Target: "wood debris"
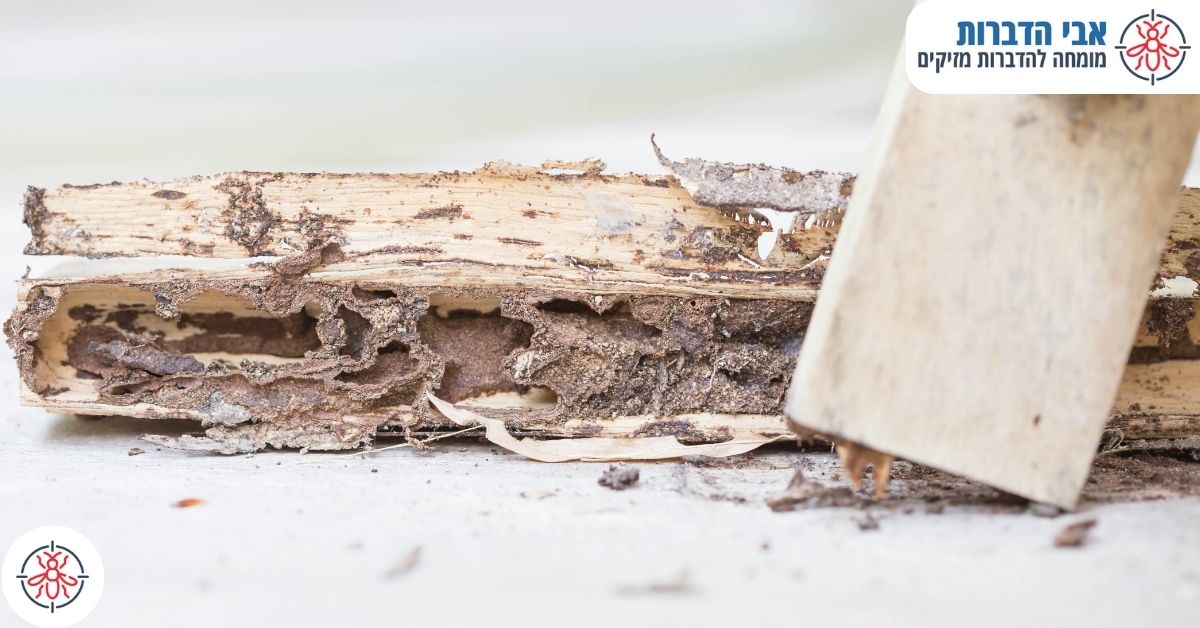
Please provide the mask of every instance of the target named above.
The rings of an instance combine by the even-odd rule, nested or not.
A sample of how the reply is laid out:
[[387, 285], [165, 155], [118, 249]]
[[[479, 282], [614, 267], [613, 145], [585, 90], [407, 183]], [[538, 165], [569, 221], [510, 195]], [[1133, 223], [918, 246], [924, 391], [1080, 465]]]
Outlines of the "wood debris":
[[457, 407], [429, 394], [429, 400], [437, 410], [460, 426], [484, 425], [486, 437], [492, 443], [531, 459], [546, 462], [561, 462], [574, 461], [597, 462], [632, 460], [657, 460], [690, 456], [724, 457], [742, 454], [769, 443], [785, 439], [783, 435], [771, 437], [752, 435], [720, 442], [691, 445], [684, 444], [675, 436], [648, 436], [629, 438], [603, 437], [589, 437], [555, 440], [519, 439], [512, 436], [502, 420]]
[[692, 582], [689, 570], [683, 570], [674, 577], [665, 581], [634, 585], [623, 585], [617, 588], [617, 593], [623, 595], [670, 594], [695, 594], [696, 589]]
[[384, 573], [383, 579], [388, 580], [392, 580], [400, 578], [409, 574], [419, 565], [422, 550], [422, 546], [415, 546], [399, 561]]
[[1083, 546], [1088, 539], [1091, 529], [1096, 526], [1097, 522], [1096, 518], [1090, 518], [1072, 523], [1061, 530], [1054, 538], [1054, 547], [1074, 548]]
[[878, 519], [868, 512], [867, 514], [855, 521], [857, 526], [860, 531], [877, 531], [880, 527]]

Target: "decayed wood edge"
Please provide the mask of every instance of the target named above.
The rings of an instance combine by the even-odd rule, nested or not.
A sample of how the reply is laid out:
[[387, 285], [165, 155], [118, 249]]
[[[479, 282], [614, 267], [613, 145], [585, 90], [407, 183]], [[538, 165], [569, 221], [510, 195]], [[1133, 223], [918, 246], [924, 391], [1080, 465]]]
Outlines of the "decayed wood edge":
[[[544, 438], [631, 437], [646, 433], [648, 427], [658, 423], [683, 423], [702, 432], [726, 429], [731, 439], [747, 437], [796, 438], [783, 415], [757, 415], [692, 413], [672, 416], [639, 415], [635, 416], [601, 417], [589, 422], [574, 420], [566, 422], [527, 420], [509, 430], [514, 436]], [[1165, 441], [1160, 445], [1169, 448], [1171, 441], [1200, 437], [1200, 413], [1142, 412], [1114, 411], [1106, 429], [1116, 431], [1115, 442], [1106, 444], [1106, 448], [1131, 447], [1134, 441]], [[127, 416], [146, 419], [185, 419], [203, 421], [206, 417], [194, 410], [162, 407], [144, 403], [122, 406], [94, 402], [62, 401], [38, 395], [23, 384], [19, 393], [22, 405], [42, 408], [50, 412], [97, 416]], [[409, 429], [408, 434], [424, 434], [452, 428], [454, 424], [448, 421], [432, 421]], [[399, 434], [412, 414], [390, 418], [379, 435]], [[1141, 390], [1126, 390], [1123, 382], [1123, 397], [1150, 406], [1160, 399], [1156, 396], [1139, 394]], [[1200, 365], [1181, 360], [1179, 365], [1189, 379], [1200, 386]], [[811, 444], [822, 446], [828, 442], [817, 435], [804, 438]], [[312, 446], [307, 440], [303, 445]]]
[[[1105, 438], [1127, 445], [1135, 440], [1164, 441], [1200, 436], [1200, 359], [1167, 359], [1155, 362], [1128, 365], [1108, 427], [1112, 433]], [[724, 429], [731, 438], [786, 436], [790, 431], [783, 415], [741, 415], [700, 413], [670, 416], [617, 416], [585, 421], [541, 420], [535, 412], [510, 424], [513, 435], [545, 438], [611, 436], [633, 436], [663, 425], [685, 425], [698, 433], [714, 434]], [[239, 435], [252, 442], [319, 449], [333, 449], [370, 442], [378, 425], [384, 435], [393, 429], [407, 433], [452, 428], [451, 423], [434, 414], [419, 420], [402, 408], [385, 416], [346, 416], [342, 434], [335, 438], [325, 433], [306, 432], [297, 428], [262, 425], [245, 426], [251, 433]], [[209, 418], [194, 410], [145, 404], [121, 405], [40, 394], [21, 378], [20, 402], [55, 412], [89, 415], [119, 415], [154, 419], [171, 418], [204, 421]], [[1195, 316], [1195, 304], [1185, 299], [1156, 299], [1148, 309], [1137, 347], [1156, 351], [1165, 335], [1190, 344], [1192, 337], [1200, 337], [1200, 320]], [[32, 298], [48, 289], [68, 287], [75, 282], [44, 279], [22, 280], [17, 313], [30, 306]], [[1189, 305], [1180, 315], [1155, 314], [1158, 303]], [[208, 278], [204, 270], [181, 274]], [[245, 450], [243, 445], [230, 445], [229, 452]], [[175, 280], [182, 277], [176, 270]]]

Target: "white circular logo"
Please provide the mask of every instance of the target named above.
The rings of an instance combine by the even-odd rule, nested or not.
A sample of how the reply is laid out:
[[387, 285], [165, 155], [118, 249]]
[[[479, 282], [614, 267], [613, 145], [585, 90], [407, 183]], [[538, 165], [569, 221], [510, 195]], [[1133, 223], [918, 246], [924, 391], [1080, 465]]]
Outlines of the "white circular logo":
[[61, 526], [43, 526], [27, 532], [17, 539], [9, 549], [0, 568], [0, 586], [9, 605], [20, 618], [39, 628], [60, 628], [74, 624], [85, 618], [95, 607], [101, 596], [104, 582], [103, 565], [97, 550], [87, 538], [73, 529]]

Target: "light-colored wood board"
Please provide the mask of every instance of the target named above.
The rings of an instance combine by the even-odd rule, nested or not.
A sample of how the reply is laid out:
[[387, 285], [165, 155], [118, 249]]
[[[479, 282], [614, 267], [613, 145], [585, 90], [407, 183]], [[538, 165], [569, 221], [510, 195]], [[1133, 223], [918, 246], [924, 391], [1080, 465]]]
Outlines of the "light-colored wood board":
[[929, 96], [913, 89], [900, 69], [895, 75], [877, 130], [876, 142], [844, 221], [785, 408], [797, 425], [978, 480], [1033, 499], [1068, 507], [1074, 506], [1116, 393], [1155, 270], [1167, 240], [1179, 187], [1200, 123], [1198, 100], [1190, 97]]
[[27, 253], [94, 257], [179, 255], [237, 259], [298, 254], [326, 240], [339, 243], [347, 258], [320, 271], [330, 279], [351, 271], [358, 279], [402, 280], [417, 285], [454, 284], [501, 287], [545, 287], [560, 282], [593, 285], [598, 292], [659, 292], [744, 296], [772, 289], [774, 298], [811, 298], [820, 278], [819, 258], [830, 249], [832, 229], [812, 229], [805, 238], [791, 238], [763, 260], [756, 241], [769, 227], [736, 220], [734, 212], [696, 204], [672, 176], [556, 174], [509, 166], [484, 168], [468, 173], [406, 174], [356, 174], [228, 173], [159, 183], [143, 182], [34, 190], [26, 200], [26, 220], [34, 234]]

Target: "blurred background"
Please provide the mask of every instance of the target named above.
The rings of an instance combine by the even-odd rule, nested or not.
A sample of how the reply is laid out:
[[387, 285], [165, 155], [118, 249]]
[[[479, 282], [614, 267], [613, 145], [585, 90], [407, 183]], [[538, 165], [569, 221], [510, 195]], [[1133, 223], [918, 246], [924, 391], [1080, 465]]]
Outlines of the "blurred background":
[[652, 130], [672, 155], [785, 164], [800, 168], [854, 169], [861, 158], [910, 4], [902, 0], [754, 0], [736, 3], [695, 0], [576, 2], [386, 2], [381, 0], [167, 3], [142, 0], [27, 2], [4, 0], [0, 20], [0, 173], [4, 203], [14, 207], [24, 186], [172, 177], [236, 169], [320, 171], [470, 169], [494, 159], [539, 163], [546, 158], [602, 157], [613, 170], [662, 171], [648, 148]]
[[0, 205], [15, 210], [24, 186], [172, 177], [239, 169], [320, 171], [470, 169], [494, 158], [536, 164], [547, 158], [601, 157], [616, 171], [660, 172], [647, 143], [653, 131], [669, 155], [785, 165], [803, 169], [857, 170], [911, 4], [908, 0], [750, 0], [736, 3], [689, 0], [574, 2], [555, 0], [509, 3], [480, 0], [411, 3], [376, 0], [168, 3], [139, 0], [28, 2], [3, 0], [0, 20]]

